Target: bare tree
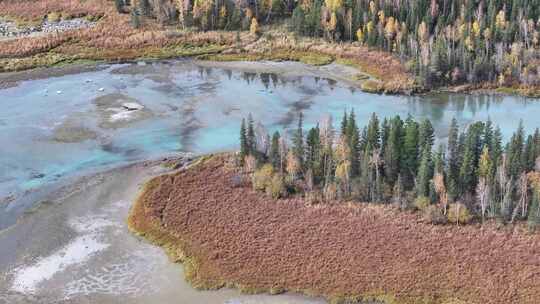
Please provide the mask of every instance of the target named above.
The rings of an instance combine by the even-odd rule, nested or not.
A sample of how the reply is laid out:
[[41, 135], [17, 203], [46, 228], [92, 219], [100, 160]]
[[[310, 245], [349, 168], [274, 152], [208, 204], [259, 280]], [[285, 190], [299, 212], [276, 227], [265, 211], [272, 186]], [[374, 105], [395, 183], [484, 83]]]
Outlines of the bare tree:
[[491, 190], [489, 185], [485, 177], [481, 177], [477, 185], [476, 190], [477, 200], [480, 207], [482, 219], [482, 222], [484, 222], [487, 209], [490, 200], [490, 196]]

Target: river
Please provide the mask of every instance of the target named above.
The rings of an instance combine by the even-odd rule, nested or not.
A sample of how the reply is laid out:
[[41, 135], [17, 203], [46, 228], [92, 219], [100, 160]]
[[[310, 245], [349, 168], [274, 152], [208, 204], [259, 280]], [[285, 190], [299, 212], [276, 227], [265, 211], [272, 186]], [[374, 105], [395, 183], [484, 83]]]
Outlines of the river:
[[[179, 289], [160, 283], [160, 278], [181, 277], [180, 270], [164, 270], [170, 266], [161, 252], [151, 251], [153, 247], [138, 241], [127, 232], [122, 217], [113, 217], [110, 209], [126, 215], [137, 188], [133, 184], [122, 186], [107, 178], [97, 185], [84, 185], [89, 189], [106, 193], [101, 197], [93, 197], [89, 190], [83, 190], [85, 197], [69, 198], [61, 206], [31, 208], [45, 196], [82, 177], [146, 160], [175, 155], [180, 152], [197, 154], [234, 149], [238, 143], [240, 121], [250, 113], [270, 131], [294, 128], [299, 112], [304, 114], [306, 128], [312, 126], [325, 115], [332, 114], [336, 128], [344, 112], [354, 110], [360, 125], [365, 125], [373, 112], [382, 118], [397, 115], [431, 119], [439, 140], [446, 138], [451, 120], [455, 117], [461, 126], [489, 118], [500, 126], [506, 140], [516, 128], [521, 118], [528, 132], [540, 126], [540, 104], [537, 100], [513, 96], [434, 94], [413, 97], [370, 94], [358, 90], [347, 78], [355, 73], [354, 69], [334, 64], [318, 68], [296, 63], [211, 63], [179, 60], [108, 65], [87, 72], [19, 81], [16, 85], [0, 90], [0, 227], [0, 270], [5, 274], [0, 279], [0, 293], [11, 294], [10, 303], [17, 299], [32, 301], [27, 295], [48, 297], [49, 301], [85, 297], [96, 300], [111, 294], [115, 297], [129, 293], [112, 293], [102, 288], [74, 288], [53, 292], [45, 287], [52, 280], [51, 286], [75, 286], [84, 276], [65, 277], [70, 265], [96, 258], [93, 250], [108, 252], [105, 256], [115, 256], [110, 252], [139, 252], [152, 252], [153, 260], [162, 263], [152, 268], [139, 270], [155, 280], [156, 289], [145, 295], [145, 299], [192, 294], [180, 303], [223, 303], [229, 300], [253, 303], [320, 301], [288, 295], [284, 298], [262, 297], [243, 297], [232, 291], [222, 291], [203, 296], [192, 290], [181, 279], [167, 280], [183, 286]], [[118, 265], [126, 270], [138, 268], [120, 263], [115, 259], [98, 255], [103, 261], [91, 265], [102, 267]], [[85, 221], [84, 216], [101, 219], [95, 227], [82, 227], [76, 221]], [[159, 169], [150, 168], [133, 181], [136, 185]], [[47, 251], [26, 243], [38, 239], [37, 244], [53, 244]], [[81, 252], [77, 242], [94, 244]], [[115, 243], [111, 235], [122, 236], [122, 246]], [[125, 192], [117, 198], [113, 192], [119, 187]], [[146, 290], [142, 282], [134, 290]], [[48, 237], [57, 241], [48, 243]], [[131, 262], [138, 257], [130, 255]], [[86, 198], [89, 206], [83, 207]], [[22, 286], [14, 283], [23, 280]]]

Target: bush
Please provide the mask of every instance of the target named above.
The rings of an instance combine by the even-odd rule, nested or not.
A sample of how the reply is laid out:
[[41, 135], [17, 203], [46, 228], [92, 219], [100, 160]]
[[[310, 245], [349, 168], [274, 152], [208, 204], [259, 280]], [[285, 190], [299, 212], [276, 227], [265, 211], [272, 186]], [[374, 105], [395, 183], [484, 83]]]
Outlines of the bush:
[[414, 207], [422, 211], [429, 207], [431, 203], [431, 202], [429, 198], [424, 196], [419, 196], [421, 197], [417, 197], [414, 201]]
[[425, 208], [423, 212], [424, 212], [423, 216], [426, 222], [428, 222], [432, 224], [445, 224], [447, 223], [447, 219], [445, 215], [443, 213], [440, 207], [433, 205], [431, 205], [426, 208]]
[[60, 21], [61, 17], [61, 14], [56, 12], [52, 12], [47, 15], [47, 20], [50, 22], [56, 22]]
[[458, 223], [465, 224], [469, 223], [472, 219], [470, 212], [466, 206], [460, 203], [456, 203], [454, 204], [450, 204], [447, 215], [448, 221], [451, 223]]
[[285, 186], [285, 184], [282, 176], [278, 174], [275, 174], [267, 185], [266, 188], [266, 193], [272, 197], [272, 198], [277, 199], [283, 197], [285, 197], [287, 193]]
[[268, 164], [263, 165], [260, 169], [255, 171], [252, 178], [252, 185], [255, 190], [263, 191], [266, 189], [267, 185], [271, 184], [273, 175], [273, 169], [272, 165]]

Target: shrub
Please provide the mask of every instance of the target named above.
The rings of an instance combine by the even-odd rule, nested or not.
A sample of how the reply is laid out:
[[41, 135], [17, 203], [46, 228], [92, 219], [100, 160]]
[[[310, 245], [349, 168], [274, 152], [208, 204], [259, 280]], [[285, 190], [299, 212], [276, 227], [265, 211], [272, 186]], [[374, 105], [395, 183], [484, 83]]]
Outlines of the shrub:
[[258, 35], [260, 32], [260, 30], [258, 22], [256, 18], [254, 16], [251, 20], [250, 29], [250, 33], [253, 35]]
[[469, 223], [472, 219], [470, 212], [466, 206], [460, 203], [453, 203], [455, 204], [450, 204], [447, 214], [448, 221], [452, 223], [458, 223], [465, 224]]
[[259, 169], [254, 172], [252, 179], [252, 185], [255, 190], [259, 190], [262, 191], [266, 190], [267, 186], [267, 185], [271, 184], [273, 175], [273, 169], [272, 165], [268, 164], [266, 164]]
[[266, 186], [266, 193], [272, 197], [272, 198], [277, 199], [281, 197], [285, 197], [287, 193], [285, 186], [285, 184], [282, 176], [278, 174], [275, 174], [271, 179], [269, 183]]
[[50, 22], [56, 22], [60, 21], [61, 17], [62, 16], [58, 13], [56, 12], [52, 12], [47, 15], [47, 20]]
[[447, 223], [447, 219], [445, 215], [443, 213], [440, 207], [434, 205], [430, 205], [426, 208], [425, 208], [423, 212], [424, 212], [423, 216], [426, 222], [428, 222], [432, 224], [445, 224]]
[[417, 197], [414, 201], [414, 207], [422, 211], [426, 209], [431, 203], [429, 198], [424, 196], [419, 196], [421, 197]]

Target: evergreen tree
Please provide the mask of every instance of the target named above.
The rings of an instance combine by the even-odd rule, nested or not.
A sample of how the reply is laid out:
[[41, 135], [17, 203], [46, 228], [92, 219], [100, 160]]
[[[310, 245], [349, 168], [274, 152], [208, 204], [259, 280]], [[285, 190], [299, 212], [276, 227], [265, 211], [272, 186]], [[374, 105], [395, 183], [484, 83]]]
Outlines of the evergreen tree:
[[524, 122], [520, 121], [517, 131], [513, 135], [510, 141], [507, 149], [508, 161], [508, 175], [512, 177], [516, 180], [523, 169], [522, 164], [522, 157], [524, 142], [524, 130], [523, 123]]
[[459, 143], [458, 139], [459, 135], [459, 129], [457, 121], [454, 117], [452, 120], [448, 137], [448, 156], [449, 178], [454, 181], [456, 181], [458, 177], [460, 165], [459, 162]]
[[359, 172], [360, 162], [359, 158], [360, 156], [359, 131], [357, 126], [355, 117], [354, 110], [352, 110], [348, 119], [347, 122], [346, 132], [348, 141], [349, 151], [350, 173], [351, 179], [357, 176]]
[[341, 123], [341, 129], [340, 127], [341, 136], [347, 137], [348, 122], [348, 115], [346, 111], [347, 110], [345, 110]]
[[240, 134], [240, 159], [242, 163], [247, 155], [249, 154], [249, 146], [246, 134], [246, 126], [245, 119], [243, 118], [241, 123]]
[[247, 144], [247, 153], [253, 155], [255, 154], [256, 150], [256, 140], [254, 128], [254, 121], [252, 117], [251, 112], [248, 116], [248, 122], [246, 138]]
[[314, 128], [311, 128], [308, 133], [306, 139], [306, 168], [312, 170], [314, 181], [317, 182], [320, 180], [321, 176], [320, 167], [321, 167], [320, 160], [321, 151], [320, 134], [319, 126], [318, 125]]
[[418, 174], [416, 186], [416, 192], [419, 197], [429, 197], [429, 183], [433, 176], [432, 170], [431, 159], [431, 152], [426, 147], [422, 153], [422, 158], [420, 162], [420, 165], [418, 169]]
[[269, 156], [269, 158], [274, 168], [276, 168], [276, 169], [280, 167], [280, 148], [279, 144], [280, 140], [280, 134], [277, 130], [272, 136], [271, 145]]
[[403, 173], [404, 181], [406, 188], [412, 184], [413, 178], [416, 175], [418, 166], [418, 124], [410, 115], [405, 123], [405, 135], [403, 151], [403, 165], [401, 171]]
[[300, 169], [304, 167], [304, 147], [303, 126], [303, 115], [300, 111], [299, 116], [298, 123], [296, 131], [294, 132], [293, 141], [293, 153], [296, 158], [297, 158], [300, 165]]
[[391, 123], [389, 134], [386, 146], [383, 156], [384, 160], [385, 179], [391, 184], [395, 182], [400, 172], [400, 156], [402, 155], [403, 145], [403, 122], [399, 116], [396, 116]]
[[422, 151], [431, 151], [434, 143], [434, 130], [430, 120], [426, 119], [424, 119], [420, 125], [419, 130], [419, 139], [418, 137], [419, 145], [419, 150]]
[[474, 151], [470, 147], [466, 147], [461, 166], [459, 172], [459, 182], [458, 195], [464, 194], [473, 190], [474, 188], [475, 174], [474, 155]]
[[[367, 142], [369, 146], [370, 146], [374, 149], [378, 149], [380, 148], [380, 144], [379, 139], [380, 138], [379, 121], [377, 116], [374, 112], [370, 119], [367, 130]], [[350, 120], [353, 120], [354, 116], [353, 117], [354, 112], [352, 112], [351, 115]]]

